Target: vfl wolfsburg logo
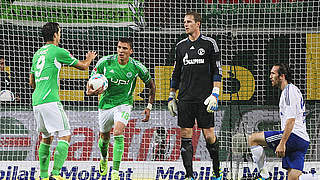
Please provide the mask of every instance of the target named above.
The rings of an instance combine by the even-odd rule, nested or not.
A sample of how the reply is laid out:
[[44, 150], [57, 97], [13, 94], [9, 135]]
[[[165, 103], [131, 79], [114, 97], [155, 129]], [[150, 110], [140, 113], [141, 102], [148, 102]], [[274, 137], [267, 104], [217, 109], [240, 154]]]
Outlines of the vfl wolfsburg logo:
[[0, 117], [0, 150], [0, 161], [21, 161], [25, 160], [27, 156], [30, 151], [31, 143], [31, 139], [29, 136], [28, 138], [29, 132], [24, 125], [20, 123], [17, 119], [10, 117]]
[[129, 72], [125, 75], [129, 78], [132, 76], [132, 72]]

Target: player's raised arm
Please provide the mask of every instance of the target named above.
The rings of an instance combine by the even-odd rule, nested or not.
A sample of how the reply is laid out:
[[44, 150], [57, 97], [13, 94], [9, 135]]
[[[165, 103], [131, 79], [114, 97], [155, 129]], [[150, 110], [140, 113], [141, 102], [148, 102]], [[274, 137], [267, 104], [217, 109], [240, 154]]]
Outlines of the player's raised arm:
[[92, 61], [97, 55], [95, 51], [88, 51], [88, 53], [86, 55], [86, 59], [81, 61], [78, 61], [78, 63], [74, 65], [74, 67], [80, 70], [84, 70], [88, 69], [88, 68]]

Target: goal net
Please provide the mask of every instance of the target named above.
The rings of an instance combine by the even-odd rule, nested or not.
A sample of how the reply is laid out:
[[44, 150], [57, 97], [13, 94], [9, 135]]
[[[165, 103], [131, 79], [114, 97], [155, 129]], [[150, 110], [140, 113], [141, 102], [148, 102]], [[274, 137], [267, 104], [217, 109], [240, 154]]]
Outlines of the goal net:
[[[221, 52], [223, 75], [219, 106], [219, 110], [215, 112], [215, 131], [220, 141], [220, 157], [225, 178], [231, 179], [250, 178], [258, 172], [252, 161], [247, 142], [248, 136], [253, 132], [271, 130], [280, 130], [279, 108], [278, 104], [281, 91], [272, 87], [269, 78], [271, 66], [276, 63], [286, 63], [293, 69], [293, 83], [301, 90], [306, 103], [307, 114], [306, 119], [307, 127], [311, 142], [306, 158], [305, 173], [320, 173], [320, 147], [320, 65], [319, 4], [318, 0], [164, 0], [24, 0], [1, 0], [0, 11], [0, 55], [4, 60], [1, 65], [0, 122], [0, 178], [34, 178], [39, 171], [38, 158], [39, 143], [41, 139], [36, 129], [36, 123], [33, 115], [31, 101], [32, 90], [29, 84], [29, 76], [33, 55], [44, 43], [40, 35], [41, 27], [47, 22], [58, 22], [62, 29], [60, 46], [68, 50], [78, 59], [85, 59], [85, 53], [89, 50], [97, 50], [98, 56], [93, 62], [88, 71], [79, 71], [72, 67], [63, 66], [60, 73], [60, 98], [69, 119], [73, 134], [66, 163], [62, 171], [63, 176], [75, 179], [99, 179], [98, 162], [100, 155], [98, 144], [98, 135], [99, 129], [97, 113], [98, 97], [90, 97], [85, 94], [85, 88], [89, 75], [100, 57], [116, 53], [116, 43], [120, 37], [132, 37], [134, 50], [133, 57], [143, 63], [149, 70], [156, 83], [156, 98], [149, 122], [143, 123], [141, 113], [146, 106], [149, 92], [139, 78], [134, 94], [134, 106], [129, 123], [125, 130], [125, 148], [120, 169], [121, 179], [184, 179], [184, 171], [180, 154], [180, 133], [176, 117], [171, 117], [167, 109], [170, 79], [173, 68], [175, 44], [186, 37], [183, 25], [183, 18], [187, 11], [198, 11], [202, 17], [201, 32], [217, 41]], [[208, 179], [212, 171], [209, 155], [205, 146], [205, 141], [199, 128], [195, 127], [193, 135], [194, 157], [194, 168], [196, 177], [200, 179]], [[266, 151], [269, 171], [273, 177], [284, 178], [286, 170], [282, 169], [280, 161], [270, 149]], [[109, 152], [109, 166], [112, 166], [112, 137]], [[54, 140], [52, 148], [53, 153], [56, 144]]]

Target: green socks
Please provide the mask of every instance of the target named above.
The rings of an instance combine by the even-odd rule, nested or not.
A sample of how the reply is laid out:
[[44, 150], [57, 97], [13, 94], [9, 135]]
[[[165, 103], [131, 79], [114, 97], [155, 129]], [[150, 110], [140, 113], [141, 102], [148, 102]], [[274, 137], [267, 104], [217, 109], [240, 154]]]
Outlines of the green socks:
[[52, 174], [53, 175], [55, 176], [60, 175], [60, 171], [67, 157], [68, 153], [69, 143], [67, 141], [59, 140], [57, 145], [56, 148], [54, 155], [54, 164]]
[[113, 170], [115, 170], [119, 171], [120, 164], [124, 150], [124, 136], [122, 135], [118, 135], [120, 136], [114, 136], [114, 140], [113, 153]]
[[47, 178], [48, 176], [48, 170], [50, 159], [50, 145], [45, 143], [41, 142], [39, 148], [39, 153], [40, 169], [40, 177], [43, 178]]
[[107, 158], [108, 152], [109, 140], [105, 140], [101, 138], [100, 137], [98, 144], [103, 160], [105, 160]]

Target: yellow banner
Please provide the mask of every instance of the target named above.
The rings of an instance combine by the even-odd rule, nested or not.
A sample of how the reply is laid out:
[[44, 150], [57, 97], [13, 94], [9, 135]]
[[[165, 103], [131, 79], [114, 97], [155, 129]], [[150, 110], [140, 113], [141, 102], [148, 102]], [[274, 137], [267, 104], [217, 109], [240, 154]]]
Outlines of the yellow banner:
[[306, 65], [307, 69], [306, 71], [307, 77], [306, 75], [307, 81], [307, 100], [320, 100], [320, 34], [307, 34], [306, 51]]

